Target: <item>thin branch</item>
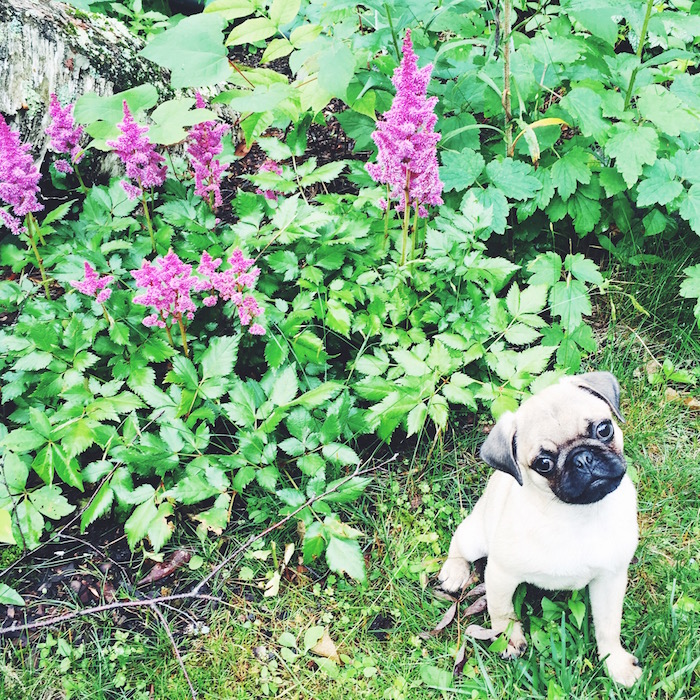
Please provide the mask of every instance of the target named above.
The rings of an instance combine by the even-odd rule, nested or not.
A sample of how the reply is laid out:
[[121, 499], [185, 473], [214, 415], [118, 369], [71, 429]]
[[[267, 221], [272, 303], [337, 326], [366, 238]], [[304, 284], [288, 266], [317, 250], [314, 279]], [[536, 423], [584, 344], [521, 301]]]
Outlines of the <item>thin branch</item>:
[[176, 643], [166, 619], [155, 603], [150, 606], [161, 622], [171, 643], [174, 653], [189, 687], [191, 694], [192, 700], [197, 700], [197, 694], [187, 671], [183, 660], [180, 654]]
[[239, 557], [256, 541], [263, 538], [284, 525], [300, 512], [314, 503], [335, 492], [354, 477], [373, 472], [380, 468], [384, 467], [397, 459], [399, 454], [395, 454], [381, 464], [365, 468], [358, 465], [354, 471], [321, 494], [311, 497], [303, 504], [283, 518], [259, 533], [250, 537], [239, 547], [221, 562], [206, 576], [188, 592], [147, 599], [129, 600], [109, 603], [87, 608], [21, 625], [16, 624], [0, 629], [0, 636], [52, 626], [67, 622], [76, 618], [119, 609], [139, 608], [177, 601], [200, 599], [221, 602], [217, 597], [199, 591], [226, 566]]

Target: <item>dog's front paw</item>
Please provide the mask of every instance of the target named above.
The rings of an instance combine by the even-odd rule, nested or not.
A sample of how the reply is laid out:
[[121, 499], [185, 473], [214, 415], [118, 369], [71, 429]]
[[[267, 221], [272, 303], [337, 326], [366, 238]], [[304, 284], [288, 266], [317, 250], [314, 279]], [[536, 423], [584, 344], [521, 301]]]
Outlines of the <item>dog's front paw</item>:
[[642, 670], [638, 663], [637, 657], [623, 650], [611, 653], [608, 657], [605, 662], [609, 674], [614, 681], [619, 684], [628, 687], [632, 686], [638, 680], [642, 673]]
[[466, 560], [460, 557], [451, 557], [446, 560], [438, 576], [439, 585], [444, 591], [453, 593], [460, 592], [465, 585], [469, 582], [471, 575], [469, 564]]
[[527, 642], [523, 632], [521, 624], [518, 622], [514, 622], [512, 632], [506, 649], [500, 656], [505, 659], [512, 659], [517, 658], [525, 652], [527, 648]]

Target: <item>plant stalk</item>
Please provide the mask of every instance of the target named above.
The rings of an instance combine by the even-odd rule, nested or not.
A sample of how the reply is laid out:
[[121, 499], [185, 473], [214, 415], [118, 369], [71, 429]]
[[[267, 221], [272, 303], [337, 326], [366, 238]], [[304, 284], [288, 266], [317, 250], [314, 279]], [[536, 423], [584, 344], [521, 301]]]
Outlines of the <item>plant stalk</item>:
[[632, 93], [638, 72], [641, 66], [641, 59], [644, 45], [646, 41], [648, 26], [653, 8], [654, 0], [648, 0], [647, 5], [646, 12], [641, 31], [636, 55], [638, 59], [638, 63], [632, 71], [625, 97], [624, 107], [625, 111], [631, 103]]
[[145, 191], [142, 190], [142, 201], [147, 228], [149, 233], [152, 245], [152, 249], [155, 254], [156, 251], [156, 245], [152, 223]]
[[506, 156], [510, 154], [512, 147], [512, 125], [511, 102], [510, 77], [510, 57], [511, 23], [512, 0], [504, 0], [503, 27], [503, 37], [504, 47], [503, 51], [504, 63], [504, 80], [503, 103], [505, 114], [505, 134]]
[[186, 336], [186, 331], [185, 326], [182, 319], [182, 315], [178, 313], [177, 319], [180, 330], [182, 343], [184, 352], [186, 357], [189, 357], [189, 351]]
[[46, 299], [51, 300], [48, 281], [44, 267], [43, 260], [40, 255], [34, 238], [33, 231], [34, 230], [38, 231], [38, 226], [33, 214], [28, 213], [25, 220], [30, 245], [34, 253], [40, 272], [45, 293]]
[[400, 261], [400, 266], [404, 265], [406, 261], [406, 256], [408, 244], [408, 231], [410, 215], [410, 181], [411, 171], [407, 169], [406, 176], [406, 180], [404, 190], [404, 213], [402, 231], [402, 249]]

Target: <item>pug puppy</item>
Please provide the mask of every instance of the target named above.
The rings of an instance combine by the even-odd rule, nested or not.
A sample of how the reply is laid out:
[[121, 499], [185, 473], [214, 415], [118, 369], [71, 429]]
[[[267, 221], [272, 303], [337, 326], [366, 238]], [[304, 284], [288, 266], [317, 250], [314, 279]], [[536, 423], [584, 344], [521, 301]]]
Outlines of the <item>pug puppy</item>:
[[598, 652], [614, 682], [631, 687], [642, 673], [636, 658], [622, 647], [620, 640], [621, 622], [628, 567], [637, 546], [636, 489], [626, 472], [622, 433], [614, 419], [624, 422], [619, 409], [619, 384], [613, 375], [604, 371], [565, 378], [526, 400], [515, 413], [506, 413], [498, 421], [481, 448], [481, 458], [496, 470], [470, 515], [457, 528], [439, 577], [442, 590], [459, 592], [470, 578], [470, 563], [487, 556], [484, 576], [488, 610], [495, 636], [512, 627], [506, 657], [518, 657], [527, 647], [521, 624], [516, 620], [512, 599], [517, 587], [522, 581], [547, 590], [575, 590], [588, 585]]

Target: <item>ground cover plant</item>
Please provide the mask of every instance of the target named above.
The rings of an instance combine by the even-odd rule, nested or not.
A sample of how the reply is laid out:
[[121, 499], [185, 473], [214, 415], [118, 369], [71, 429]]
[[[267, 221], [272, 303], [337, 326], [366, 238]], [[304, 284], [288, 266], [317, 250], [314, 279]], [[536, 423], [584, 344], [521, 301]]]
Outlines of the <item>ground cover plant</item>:
[[[700, 89], [696, 73], [698, 8], [601, 2], [536, 6], [508, 2], [487, 12], [478, 2], [353, 4], [216, 0], [192, 18], [151, 17], [143, 56], [172, 71], [173, 98], [145, 84], [107, 98], [86, 94], [71, 106], [50, 95], [52, 165], [43, 183], [27, 145], [3, 118], [0, 123], [0, 213], [7, 233], [0, 247], [0, 299], [9, 316], [0, 331], [0, 386], [4, 426], [0, 427], [0, 542], [34, 551], [76, 523], [87, 537], [107, 519], [117, 522], [134, 557], [159, 562], [187, 536], [199, 551], [188, 570], [215, 563], [218, 542], [243, 542], [284, 519], [282, 539], [260, 538], [251, 558], [216, 569], [237, 579], [240, 605], [262, 580], [269, 607], [244, 620], [235, 609], [213, 638], [199, 636], [192, 646], [216, 657], [220, 631], [233, 623], [235, 647], [246, 659], [229, 696], [286, 692], [308, 697], [330, 678], [338, 695], [361, 681], [368, 696], [412, 697], [422, 688], [454, 686], [442, 636], [425, 643], [416, 634], [431, 627], [440, 608], [428, 591], [462, 502], [449, 481], [464, 471], [457, 466], [441, 475], [446, 439], [460, 423], [478, 439], [474, 414], [483, 409], [497, 417], [538, 386], [592, 363], [606, 312], [649, 315], [643, 285], [629, 286], [615, 269], [662, 270], [668, 250], [679, 241], [690, 254], [668, 279], [666, 302], [679, 309], [674, 337], [693, 338], [692, 303], [698, 297], [699, 184], [697, 177]], [[563, 662], [591, 659], [584, 597], [543, 603], [532, 624], [537, 655], [492, 677], [476, 645], [452, 693], [495, 696], [502, 692], [554, 697], [614, 692], [598, 671], [580, 677]], [[699, 650], [687, 632], [697, 612], [697, 565], [687, 553], [697, 537], [697, 502], [678, 505], [688, 548], [673, 548], [673, 566], [653, 565], [649, 576], [659, 610], [644, 628], [642, 582], [638, 582], [629, 627], [648, 629], [638, 645], [654, 659], [638, 697], [690, 697]], [[94, 640], [115, 681], [98, 692], [163, 696], [196, 691], [145, 675], [129, 685], [126, 660], [160, 656], [161, 639], [116, 630]], [[48, 679], [63, 674], [64, 692], [85, 698], [95, 668], [82, 648], [52, 634], [35, 650]], [[697, 343], [687, 339], [675, 356], [642, 373], [656, 393], [641, 393], [643, 405], [657, 405], [659, 388], [697, 383]], [[321, 163], [308, 146], [309, 132], [334, 119], [354, 141], [357, 157]], [[698, 448], [680, 414], [693, 409], [669, 398], [682, 439], [671, 490], [686, 492]], [[381, 633], [348, 655], [349, 641], [374, 623], [402, 630], [397, 646], [407, 665], [383, 671]], [[84, 178], [109, 151], [117, 154], [120, 174], [101, 184]], [[227, 180], [228, 165], [251, 152], [265, 153], [257, 172]], [[330, 623], [345, 636], [346, 651], [316, 654]], [[648, 504], [663, 492], [664, 469], [649, 459]], [[20, 607], [28, 602], [10, 578], [0, 584], [0, 603]], [[24, 692], [30, 680], [13, 670], [5, 692]], [[241, 114], [233, 130], [216, 115], [220, 104]], [[202, 665], [186, 661], [195, 685], [208, 686]], [[142, 34], [143, 6], [130, 3], [133, 30]], [[409, 447], [409, 474], [392, 472]], [[287, 579], [304, 584], [281, 598]], [[609, 356], [603, 361], [624, 374], [626, 366]], [[104, 9], [104, 3], [82, 2], [82, 10]]]

